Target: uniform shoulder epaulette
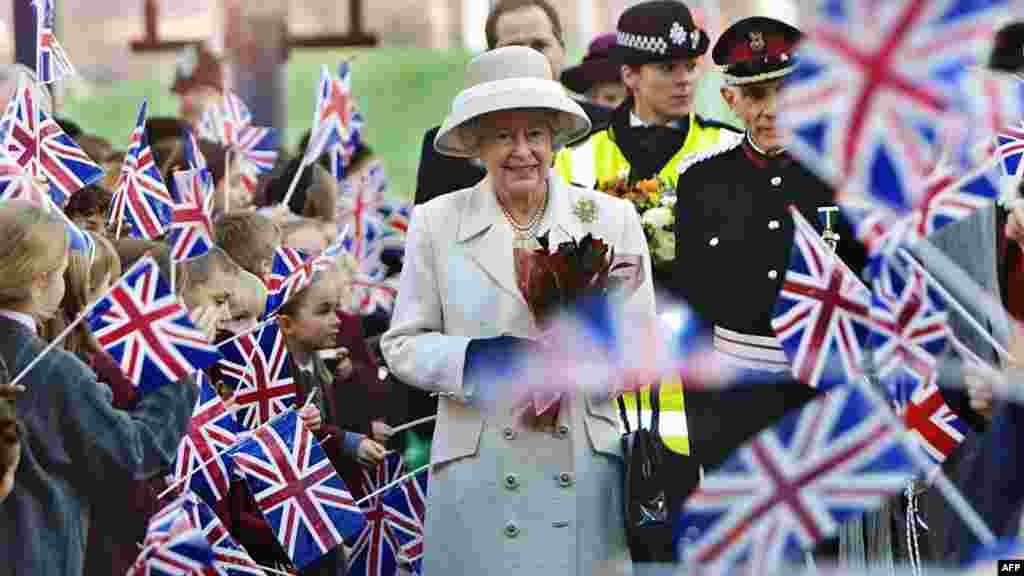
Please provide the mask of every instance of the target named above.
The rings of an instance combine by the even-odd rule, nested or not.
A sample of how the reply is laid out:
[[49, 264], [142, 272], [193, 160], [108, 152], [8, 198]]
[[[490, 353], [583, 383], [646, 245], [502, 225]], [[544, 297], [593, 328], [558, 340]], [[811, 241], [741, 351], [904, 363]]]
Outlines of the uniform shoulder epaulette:
[[743, 130], [737, 127], [727, 123], [711, 119], [709, 119], [697, 114], [695, 118], [698, 124], [707, 127], [716, 127], [730, 132], [739, 133], [743, 133]]
[[744, 137], [742, 133], [727, 132], [721, 132], [719, 142], [715, 145], [705, 149], [697, 151], [683, 158], [678, 167], [678, 173], [682, 174], [688, 169], [695, 164], [722, 154], [738, 147], [742, 142]]

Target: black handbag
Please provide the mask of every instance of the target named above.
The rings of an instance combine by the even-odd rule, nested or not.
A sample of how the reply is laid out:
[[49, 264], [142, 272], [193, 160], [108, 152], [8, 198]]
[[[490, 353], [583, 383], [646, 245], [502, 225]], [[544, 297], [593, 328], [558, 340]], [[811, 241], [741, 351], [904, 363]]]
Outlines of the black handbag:
[[634, 563], [670, 562], [674, 559], [672, 517], [668, 485], [670, 481], [667, 461], [670, 452], [663, 442], [659, 432], [660, 404], [660, 387], [655, 383], [651, 388], [651, 418], [650, 429], [645, 429], [642, 424], [640, 393], [635, 393], [637, 430], [631, 430], [622, 396], [617, 399], [621, 417], [626, 431], [622, 438], [624, 469], [623, 497], [626, 538]]

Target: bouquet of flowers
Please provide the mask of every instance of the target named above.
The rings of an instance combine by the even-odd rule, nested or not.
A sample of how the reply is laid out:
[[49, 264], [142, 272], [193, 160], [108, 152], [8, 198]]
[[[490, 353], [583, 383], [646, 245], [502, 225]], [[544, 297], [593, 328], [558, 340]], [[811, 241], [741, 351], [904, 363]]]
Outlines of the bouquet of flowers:
[[628, 260], [615, 261], [614, 250], [602, 240], [587, 234], [580, 240], [573, 239], [560, 243], [552, 252], [548, 232], [537, 238], [540, 248], [532, 251], [520, 249], [515, 250], [515, 263], [519, 287], [538, 324], [542, 329], [561, 311], [569, 309], [588, 298], [604, 297], [610, 292], [622, 286], [629, 278], [615, 272], [638, 265]]
[[640, 215], [641, 220], [648, 243], [653, 265], [660, 266], [675, 260], [674, 209], [676, 197], [671, 182], [663, 178], [658, 178], [641, 180], [631, 185], [626, 178], [617, 178], [599, 183], [598, 190], [610, 195], [630, 201]]
[[[542, 333], [548, 330], [560, 312], [573, 309], [592, 298], [605, 298], [612, 292], [638, 283], [640, 266], [638, 257], [615, 257], [614, 250], [602, 240], [588, 234], [578, 241], [574, 238], [561, 243], [552, 251], [548, 233], [537, 238], [540, 248], [535, 250], [515, 249], [514, 254], [518, 285]], [[531, 400], [536, 415], [557, 414], [561, 393], [533, 393]], [[631, 273], [623, 274], [626, 269], [632, 269]]]

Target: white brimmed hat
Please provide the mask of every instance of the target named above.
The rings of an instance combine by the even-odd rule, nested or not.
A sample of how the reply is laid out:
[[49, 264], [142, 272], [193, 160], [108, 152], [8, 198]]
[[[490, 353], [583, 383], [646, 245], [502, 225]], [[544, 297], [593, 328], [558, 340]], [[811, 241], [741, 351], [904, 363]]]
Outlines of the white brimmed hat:
[[478, 156], [478, 144], [476, 136], [470, 128], [470, 121], [490, 112], [526, 108], [549, 109], [557, 112], [558, 120], [554, 128], [553, 143], [556, 149], [578, 140], [589, 133], [592, 124], [583, 109], [568, 96], [564, 88], [552, 79], [552, 73], [546, 57], [535, 49], [519, 46], [509, 46], [486, 52], [473, 59], [467, 66], [466, 87], [453, 101], [452, 108], [435, 138], [434, 146], [438, 152], [450, 156], [471, 158]]

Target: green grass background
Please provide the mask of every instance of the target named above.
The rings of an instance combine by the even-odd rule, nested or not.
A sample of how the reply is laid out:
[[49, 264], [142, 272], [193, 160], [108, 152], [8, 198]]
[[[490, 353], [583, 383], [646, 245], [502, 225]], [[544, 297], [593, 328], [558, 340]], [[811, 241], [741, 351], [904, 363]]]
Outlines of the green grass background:
[[[322, 64], [327, 64], [334, 73], [339, 61], [354, 54], [358, 56], [352, 66], [352, 85], [357, 101], [367, 118], [366, 141], [382, 157], [391, 182], [392, 199], [411, 199], [415, 189], [415, 179], [423, 135], [426, 130], [440, 123], [449, 109], [451, 101], [463, 86], [465, 66], [471, 56], [461, 51], [435, 51], [413, 48], [385, 46], [373, 49], [293, 51], [287, 65], [288, 114], [285, 145], [293, 152], [302, 133], [309, 128], [313, 113], [314, 95]], [[173, 65], [153, 66], [149, 77], [69, 91], [64, 103], [64, 114], [79, 123], [85, 130], [108, 138], [118, 147], [126, 147], [138, 105], [145, 98], [149, 99], [151, 116], [176, 115], [176, 102], [167, 87], [173, 72]], [[719, 79], [716, 74], [707, 74], [698, 89], [698, 112], [739, 125], [724, 107], [718, 94]]]

